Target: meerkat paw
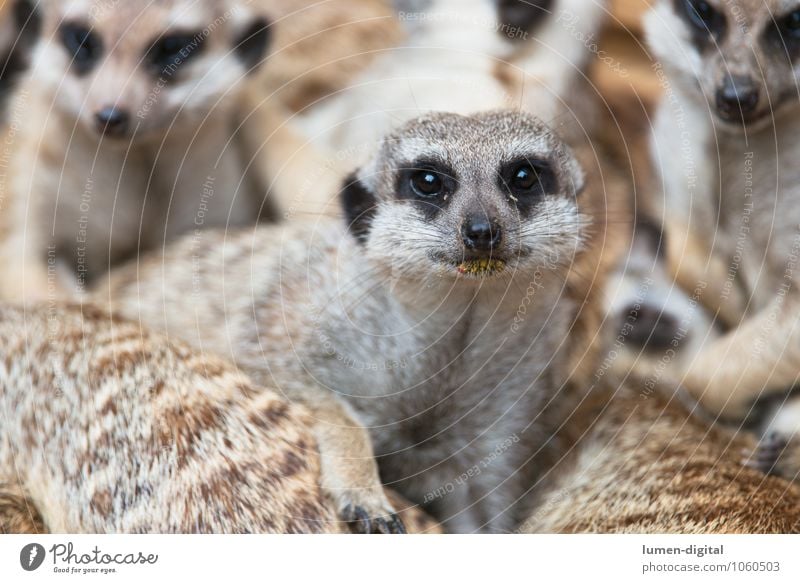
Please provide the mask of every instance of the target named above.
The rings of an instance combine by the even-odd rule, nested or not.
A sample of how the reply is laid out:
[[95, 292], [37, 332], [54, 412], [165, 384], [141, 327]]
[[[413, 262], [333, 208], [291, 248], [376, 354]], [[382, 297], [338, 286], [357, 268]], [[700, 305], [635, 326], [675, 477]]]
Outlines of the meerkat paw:
[[743, 450], [743, 465], [760, 471], [768, 475], [774, 475], [778, 466], [779, 461], [789, 442], [777, 433], [773, 433], [760, 440], [754, 451], [748, 450]]
[[[351, 532], [366, 534], [406, 533], [405, 528], [396, 510], [388, 498], [381, 481], [378, 467], [368, 434], [361, 424], [355, 421], [355, 415], [343, 412], [341, 404], [328, 404], [324, 407], [318, 406], [317, 413], [327, 415], [328, 423], [318, 425], [317, 439], [320, 446], [321, 476], [321, 488], [334, 503], [340, 520], [346, 523]], [[335, 430], [327, 430], [331, 423], [336, 423]]]
[[341, 515], [342, 519], [346, 521], [351, 531], [357, 534], [406, 534], [406, 529], [403, 523], [397, 514], [392, 511], [387, 513], [383, 510], [376, 512], [369, 512], [365, 506], [349, 504], [342, 510]]
[[776, 475], [791, 481], [797, 480], [800, 475], [800, 398], [794, 397], [777, 408], [769, 420], [763, 433], [763, 437], [754, 451], [747, 458], [744, 463], [748, 466], [761, 471], [768, 475]]
[[377, 467], [374, 467], [374, 486], [350, 488], [341, 484], [364, 484], [359, 480], [344, 481], [339, 473], [332, 475], [323, 471], [323, 488], [329, 495], [336, 505], [339, 518], [346, 523], [349, 530], [357, 534], [404, 534], [406, 530], [395, 509], [388, 499], [377, 475]]

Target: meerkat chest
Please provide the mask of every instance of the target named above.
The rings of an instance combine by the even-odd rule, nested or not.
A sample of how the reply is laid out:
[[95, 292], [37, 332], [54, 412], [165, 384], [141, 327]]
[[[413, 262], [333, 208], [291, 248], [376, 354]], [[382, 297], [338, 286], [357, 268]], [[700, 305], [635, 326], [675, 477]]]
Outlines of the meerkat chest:
[[388, 454], [404, 448], [409, 458], [403, 465], [430, 458], [442, 459], [455, 454], [469, 441], [482, 439], [495, 432], [498, 419], [504, 431], [514, 433], [516, 425], [529, 423], [545, 400], [559, 338], [563, 338], [559, 318], [547, 319], [547, 313], [533, 313], [515, 326], [514, 315], [477, 309], [459, 317], [438, 318], [433, 315], [416, 324], [396, 319], [392, 332], [371, 336], [367, 341], [354, 343], [342, 354], [341, 347], [335, 351], [337, 373], [330, 380], [333, 386], [346, 387], [349, 392], [347, 398], [365, 424], [371, 428], [376, 451]]
[[82, 270], [90, 272], [105, 271], [109, 258], [124, 257], [134, 251], [137, 243], [147, 177], [141, 170], [140, 159], [137, 153], [122, 146], [99, 146], [96, 140], [76, 132], [69, 143], [45, 142], [37, 165], [33, 168], [32, 189], [37, 194], [36, 203], [40, 220], [46, 221], [54, 236], [54, 244], [64, 256], [64, 261], [85, 261]]
[[761, 309], [772, 300], [785, 284], [790, 284], [796, 277], [796, 264], [800, 249], [800, 186], [800, 168], [796, 165], [795, 140], [799, 126], [787, 132], [782, 128], [776, 132], [771, 128], [744, 138], [727, 140], [722, 148], [721, 225], [732, 268], [740, 272], [738, 276], [752, 300], [752, 309]]

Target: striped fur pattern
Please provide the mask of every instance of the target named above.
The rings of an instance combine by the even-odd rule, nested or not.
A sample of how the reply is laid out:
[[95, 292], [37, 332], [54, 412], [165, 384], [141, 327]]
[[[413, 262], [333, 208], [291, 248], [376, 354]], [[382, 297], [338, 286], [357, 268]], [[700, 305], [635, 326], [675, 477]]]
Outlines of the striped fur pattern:
[[748, 533], [800, 533], [800, 487], [777, 477], [769, 477], [742, 464], [742, 450], [755, 447], [752, 437], [733, 433], [693, 415], [668, 393], [669, 386], [650, 387], [641, 379], [630, 379], [609, 399], [598, 399], [593, 410], [587, 411], [585, 433], [578, 444], [558, 466], [549, 489], [537, 510], [522, 527], [523, 532], [592, 533], [672, 533], [695, 534]]
[[0, 515], [8, 531], [40, 530], [42, 523], [33, 515], [27, 525], [8, 519], [11, 510], [24, 517], [33, 502], [50, 532], [202, 532], [336, 532], [337, 523], [317, 484], [319, 461], [307, 414], [270, 391], [263, 390], [221, 359], [194, 354], [186, 345], [171, 343], [132, 324], [111, 321], [105, 312], [91, 308], [37, 309], [26, 312], [16, 308], [0, 308], [0, 465], [7, 488], [0, 498]]

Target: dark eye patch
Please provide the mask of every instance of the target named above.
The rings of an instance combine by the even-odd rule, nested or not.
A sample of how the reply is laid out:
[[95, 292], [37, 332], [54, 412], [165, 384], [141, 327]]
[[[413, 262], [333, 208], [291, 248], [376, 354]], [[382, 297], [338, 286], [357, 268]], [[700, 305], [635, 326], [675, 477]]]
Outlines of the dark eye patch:
[[507, 194], [510, 199], [521, 212], [527, 211], [541, 201], [544, 196], [557, 192], [558, 188], [558, 181], [549, 161], [532, 158], [521, 158], [505, 164], [501, 167], [499, 174], [499, 184], [501, 191]]
[[145, 56], [145, 61], [154, 74], [168, 76], [172, 75], [183, 65], [202, 54], [204, 46], [204, 37], [202, 32], [181, 32], [167, 34], [156, 39], [148, 50]]
[[690, 26], [694, 43], [702, 48], [712, 45], [714, 40], [719, 41], [725, 34], [727, 26], [725, 15], [717, 10], [706, 0], [674, 0], [677, 14], [683, 18]]
[[432, 218], [445, 208], [458, 188], [458, 182], [452, 169], [437, 161], [420, 160], [399, 170], [396, 189], [398, 198], [415, 202], [426, 216]]
[[270, 22], [266, 19], [256, 19], [236, 41], [234, 48], [236, 55], [247, 68], [249, 70], [254, 70], [260, 65], [264, 58], [271, 41], [271, 35]]
[[83, 75], [89, 72], [97, 63], [102, 55], [103, 45], [101, 38], [87, 25], [79, 22], [66, 22], [59, 29], [59, 38], [68, 55], [72, 60], [72, 66], [76, 73]]
[[554, 0], [497, 0], [498, 19], [502, 26], [500, 32], [512, 40], [525, 40], [528, 34], [532, 33], [551, 13]]
[[800, 10], [796, 10], [780, 16], [776, 16], [774, 21], [767, 25], [765, 32], [765, 40], [776, 50], [786, 54], [791, 61], [800, 56]]

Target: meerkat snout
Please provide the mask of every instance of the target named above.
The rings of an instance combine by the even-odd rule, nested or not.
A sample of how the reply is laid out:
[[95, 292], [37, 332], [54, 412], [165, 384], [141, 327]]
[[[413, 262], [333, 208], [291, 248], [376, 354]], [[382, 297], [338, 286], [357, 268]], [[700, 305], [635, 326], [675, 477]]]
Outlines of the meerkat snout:
[[490, 253], [499, 246], [502, 240], [502, 229], [499, 222], [484, 215], [470, 215], [465, 220], [461, 228], [462, 240], [466, 249], [475, 252], [483, 252]]
[[797, 90], [800, 56], [800, 4], [795, 0], [659, 0], [653, 3], [654, 8], [645, 18], [648, 41], [671, 84], [670, 92], [676, 88], [697, 100], [711, 112], [718, 128], [737, 133], [746, 128], [750, 131], [757, 131], [770, 125], [775, 116], [798, 107]]
[[127, 134], [130, 124], [130, 113], [125, 109], [114, 106], [106, 106], [95, 114], [95, 124], [98, 132], [107, 136], [114, 137], [122, 137]]
[[757, 110], [760, 96], [759, 88], [755, 80], [749, 76], [731, 75], [726, 75], [721, 86], [716, 91], [716, 105], [720, 117], [727, 121], [736, 121], [741, 119], [747, 122]]

